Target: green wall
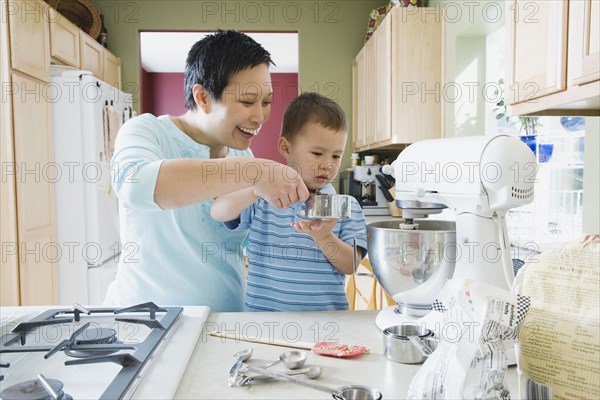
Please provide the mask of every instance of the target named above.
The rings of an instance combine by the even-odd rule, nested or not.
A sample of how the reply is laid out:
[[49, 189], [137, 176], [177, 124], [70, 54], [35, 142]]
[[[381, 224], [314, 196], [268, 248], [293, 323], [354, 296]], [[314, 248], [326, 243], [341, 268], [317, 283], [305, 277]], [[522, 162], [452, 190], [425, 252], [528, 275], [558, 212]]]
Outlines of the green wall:
[[[331, 1], [178, 1], [159, 0], [137, 1], [97, 0], [93, 1], [104, 16], [109, 36], [108, 48], [121, 59], [123, 90], [134, 94], [135, 108], [139, 111], [140, 62], [139, 57], [139, 32], [143, 30], [196, 30], [236, 29], [244, 31], [297, 31], [299, 35], [299, 83], [302, 91], [316, 91], [337, 100], [347, 114], [350, 122], [352, 108], [351, 61], [363, 46], [370, 10], [388, 2], [384, 0]], [[343, 165], [347, 165], [351, 150], [351, 144], [349, 139]]]

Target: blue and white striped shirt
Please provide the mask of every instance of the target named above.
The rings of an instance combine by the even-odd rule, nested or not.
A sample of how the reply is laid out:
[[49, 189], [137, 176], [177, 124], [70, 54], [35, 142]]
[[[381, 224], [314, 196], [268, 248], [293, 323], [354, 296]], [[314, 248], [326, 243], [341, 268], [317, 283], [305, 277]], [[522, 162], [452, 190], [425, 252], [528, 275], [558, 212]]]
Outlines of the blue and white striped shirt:
[[[283, 210], [276, 208], [260, 198], [257, 202], [242, 212], [239, 219], [226, 223], [227, 227], [234, 230], [250, 228], [247, 247], [249, 269], [248, 274], [248, 283], [244, 310], [249, 311], [297, 311], [348, 310], [348, 303], [345, 291], [345, 274], [336, 269], [324, 255], [335, 255], [336, 249], [334, 245], [321, 251], [309, 235], [295, 230], [290, 224], [300, 220], [296, 213], [303, 207], [302, 203], [296, 203]], [[351, 245], [355, 236], [358, 244], [366, 255], [366, 222], [361, 208], [356, 200], [352, 198], [352, 218], [338, 221], [332, 232], [343, 241]], [[334, 188], [328, 185], [320, 192], [325, 193], [334, 193]]]

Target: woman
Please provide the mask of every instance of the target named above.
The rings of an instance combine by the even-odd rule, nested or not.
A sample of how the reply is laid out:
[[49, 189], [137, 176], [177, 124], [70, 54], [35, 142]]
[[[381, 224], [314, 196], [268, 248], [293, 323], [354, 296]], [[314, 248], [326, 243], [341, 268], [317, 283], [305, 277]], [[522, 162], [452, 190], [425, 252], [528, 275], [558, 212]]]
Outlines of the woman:
[[308, 198], [308, 191], [298, 173], [286, 166], [269, 160], [253, 158], [249, 147], [252, 139], [269, 118], [272, 90], [269, 67], [272, 62], [269, 53], [251, 38], [237, 31], [220, 31], [197, 42], [190, 51], [186, 63], [184, 88], [187, 112], [180, 116], [156, 116], [145, 114], [128, 121], [119, 132], [111, 165], [114, 189], [120, 202], [121, 241], [123, 248], [116, 279], [109, 288], [105, 304], [128, 305], [150, 301], [160, 305], [209, 305], [213, 311], [241, 311], [245, 292], [243, 260], [241, 246], [247, 232], [232, 232], [210, 217], [210, 206], [214, 197], [253, 186], [261, 197], [280, 209]]

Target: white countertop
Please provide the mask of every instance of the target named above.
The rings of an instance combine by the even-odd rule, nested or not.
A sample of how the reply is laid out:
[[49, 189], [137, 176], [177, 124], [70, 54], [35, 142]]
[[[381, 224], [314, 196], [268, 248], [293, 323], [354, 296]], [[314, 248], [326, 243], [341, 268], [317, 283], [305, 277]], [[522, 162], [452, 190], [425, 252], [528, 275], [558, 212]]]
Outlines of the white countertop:
[[[216, 313], [210, 315], [174, 398], [183, 399], [330, 399], [329, 394], [285, 382], [265, 382], [253, 385], [248, 389], [227, 386], [228, 373], [235, 361], [233, 354], [240, 350], [253, 347], [254, 353], [248, 363], [259, 365], [278, 359], [280, 354], [290, 348], [211, 337], [208, 333], [217, 330], [230, 334], [235, 333], [247, 338], [282, 339], [305, 342], [334, 341], [350, 345], [364, 345], [371, 349], [370, 353], [353, 358], [341, 359], [310, 354], [305, 366], [322, 366], [323, 374], [314, 382], [334, 388], [349, 385], [365, 385], [373, 387], [382, 392], [384, 399], [405, 399], [410, 381], [421, 365], [407, 365], [388, 360], [383, 354], [383, 335], [374, 323], [378, 311], [335, 311], [331, 312], [264, 313]], [[518, 398], [516, 367], [510, 367], [506, 379], [512, 398]]]

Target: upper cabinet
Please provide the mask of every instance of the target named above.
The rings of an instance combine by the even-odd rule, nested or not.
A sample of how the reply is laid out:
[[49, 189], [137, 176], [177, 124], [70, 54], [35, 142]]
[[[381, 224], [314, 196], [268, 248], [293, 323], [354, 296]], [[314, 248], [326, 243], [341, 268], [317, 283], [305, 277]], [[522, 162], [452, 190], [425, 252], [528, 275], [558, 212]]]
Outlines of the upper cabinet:
[[11, 1], [6, 6], [6, 12], [8, 16], [9, 33], [10, 39], [11, 63], [11, 68], [46, 82], [50, 79], [49, 21], [48, 8], [44, 2], [37, 0], [31, 0], [29, 1]]
[[509, 113], [513, 115], [533, 114], [544, 115], [600, 115], [600, 56], [598, 36], [600, 17], [600, 4], [593, 0], [543, 0], [537, 1], [511, 0], [507, 6], [507, 68], [507, 83], [505, 97]]
[[119, 89], [121, 88], [121, 63], [120, 59], [108, 51], [103, 51], [104, 57], [103, 61], [104, 67], [104, 81], [109, 84]]
[[572, 58], [573, 74], [572, 78], [575, 85], [581, 85], [600, 80], [600, 39], [598, 34], [600, 31], [600, 4], [598, 1], [588, 0], [580, 1], [572, 1], [570, 7], [571, 20], [573, 21], [572, 34], [573, 51]]
[[353, 146], [355, 151], [360, 151], [379, 148], [391, 148], [425, 139], [438, 138], [442, 136], [441, 114], [442, 66], [442, 8], [406, 8], [396, 7], [391, 9], [378, 28], [353, 61]]
[[80, 68], [83, 70], [89, 71], [93, 73], [93, 75], [104, 80], [104, 47], [89, 36], [82, 33], [80, 43], [80, 49], [81, 59]]
[[80, 64], [80, 32], [79, 28], [66, 18], [60, 14], [53, 8], [48, 8], [50, 16], [50, 42], [51, 58], [63, 64], [78, 68]]
[[367, 109], [366, 92], [367, 86], [366, 82], [367, 78], [366, 69], [366, 62], [365, 57], [366, 49], [364, 46], [354, 60], [352, 67], [352, 84], [353, 90], [352, 95], [353, 119], [352, 123], [353, 131], [352, 144], [354, 149], [361, 148], [366, 145], [366, 139], [365, 135], [366, 129], [366, 121]]
[[[92, 72], [95, 76], [111, 85], [120, 89], [121, 85], [121, 65], [120, 58], [117, 57], [53, 8], [46, 6], [45, 8], [48, 15], [50, 38], [50, 56], [53, 63], [70, 66], [75, 68]], [[50, 65], [48, 60], [44, 65]]]

